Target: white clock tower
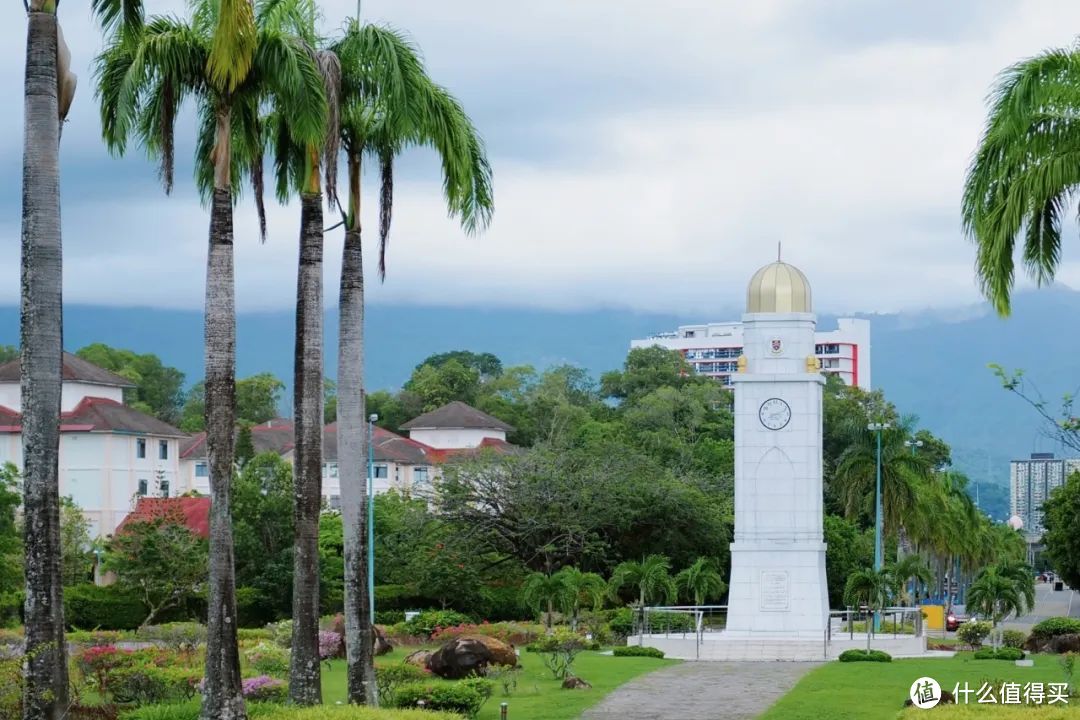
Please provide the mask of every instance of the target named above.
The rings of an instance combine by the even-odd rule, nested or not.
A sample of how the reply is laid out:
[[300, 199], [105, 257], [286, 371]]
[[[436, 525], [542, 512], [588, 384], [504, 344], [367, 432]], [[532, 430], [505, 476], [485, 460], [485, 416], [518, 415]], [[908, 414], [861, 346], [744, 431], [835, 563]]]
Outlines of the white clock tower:
[[822, 640], [829, 614], [823, 531], [822, 424], [822, 389], [825, 381], [818, 369], [815, 354], [816, 317], [811, 311], [811, 287], [801, 270], [778, 261], [759, 269], [749, 283], [743, 326], [745, 343], [738, 373], [732, 376], [735, 399], [735, 522], [726, 635], [730, 638]]

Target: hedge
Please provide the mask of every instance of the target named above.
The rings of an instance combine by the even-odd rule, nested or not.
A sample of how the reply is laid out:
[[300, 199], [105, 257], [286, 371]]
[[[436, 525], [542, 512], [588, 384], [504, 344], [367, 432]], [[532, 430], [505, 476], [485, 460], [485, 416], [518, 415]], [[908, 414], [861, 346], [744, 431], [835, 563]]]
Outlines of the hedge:
[[992, 648], [983, 648], [974, 653], [975, 659], [984, 659], [1013, 661], [1023, 659], [1025, 654], [1022, 650], [1012, 647], [1003, 647], [996, 650]]
[[870, 650], [869, 652], [859, 649], [850, 649], [842, 652], [838, 658], [840, 662], [891, 662], [892, 658], [888, 653], [877, 650]]
[[617, 647], [613, 648], [613, 655], [617, 657], [649, 657], [661, 659], [665, 656], [664, 652], [656, 648], [645, 646], [626, 646], [624, 647]]
[[1080, 634], [1080, 619], [1064, 617], [1053, 617], [1040, 622], [1033, 627], [1031, 631], [1031, 636], [1040, 639], [1044, 639], [1060, 635], [1073, 634]]
[[92, 630], [130, 630], [138, 628], [148, 614], [141, 599], [135, 594], [121, 590], [115, 586], [99, 586], [92, 584], [79, 584], [64, 589], [64, 610], [66, 623], [72, 628]]
[[[148, 705], [124, 712], [122, 720], [198, 720], [200, 716], [201, 704], [201, 699], [198, 698], [182, 703]], [[246, 709], [248, 718], [259, 718], [279, 713], [284, 709], [281, 705], [259, 702], [246, 702]]]
[[[424, 710], [400, 709], [377, 709], [361, 706], [348, 705], [334, 706], [324, 705], [300, 709], [293, 707], [279, 707], [277, 711], [264, 716], [266, 720], [461, 720], [460, 714]], [[174, 718], [169, 720], [185, 720], [187, 719]]]

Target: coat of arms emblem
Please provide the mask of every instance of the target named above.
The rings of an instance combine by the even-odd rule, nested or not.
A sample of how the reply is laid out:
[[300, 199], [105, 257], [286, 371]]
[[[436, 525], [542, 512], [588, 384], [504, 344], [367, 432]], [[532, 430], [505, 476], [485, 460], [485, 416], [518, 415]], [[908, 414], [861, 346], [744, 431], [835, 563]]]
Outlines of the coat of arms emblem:
[[781, 339], [777, 338], [773, 338], [771, 341], [770, 347], [772, 354], [777, 355], [781, 353], [783, 348]]

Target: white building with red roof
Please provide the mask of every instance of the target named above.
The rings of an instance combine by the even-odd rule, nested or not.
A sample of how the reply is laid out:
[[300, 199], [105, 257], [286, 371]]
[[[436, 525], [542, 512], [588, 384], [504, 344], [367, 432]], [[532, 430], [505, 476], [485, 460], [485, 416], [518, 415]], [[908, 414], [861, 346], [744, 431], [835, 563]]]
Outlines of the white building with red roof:
[[[141, 497], [168, 497], [175, 494], [179, 475], [180, 442], [186, 437], [182, 431], [124, 404], [123, 390], [135, 387], [129, 380], [68, 353], [64, 353], [59, 476], [60, 494], [71, 496], [85, 513], [93, 535], [110, 535]], [[0, 365], [0, 463], [10, 462], [22, 469], [21, 414], [21, 395], [19, 361]]]
[[[506, 441], [506, 434], [513, 431], [513, 427], [462, 402], [452, 402], [404, 424], [402, 428], [410, 433], [407, 437], [376, 426], [373, 432], [373, 489], [375, 493], [384, 493], [392, 489], [407, 492], [428, 487], [440, 471], [440, 466], [452, 457], [488, 450], [501, 453], [515, 452], [518, 448]], [[199, 433], [184, 441], [181, 447], [181, 481], [178, 492], [194, 491], [205, 494], [209, 492], [209, 477], [204, 433]], [[252, 427], [252, 443], [257, 453], [275, 452], [291, 463], [294, 450], [293, 422], [282, 418]], [[339, 507], [342, 481], [337, 462], [337, 424], [325, 425], [323, 436], [323, 469], [322, 490], [329, 507]]]

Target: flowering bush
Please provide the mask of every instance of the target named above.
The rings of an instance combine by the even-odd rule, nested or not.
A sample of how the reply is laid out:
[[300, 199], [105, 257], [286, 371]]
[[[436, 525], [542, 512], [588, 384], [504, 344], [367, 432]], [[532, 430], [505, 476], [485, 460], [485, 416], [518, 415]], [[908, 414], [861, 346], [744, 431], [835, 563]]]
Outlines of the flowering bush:
[[287, 686], [283, 681], [264, 675], [242, 680], [242, 693], [245, 699], [252, 701], [261, 701], [282, 702], [287, 699]]
[[447, 627], [437, 628], [430, 638], [434, 641], [441, 642], [465, 635], [480, 635], [494, 638], [513, 645], [523, 645], [535, 641], [543, 632], [543, 626], [539, 624], [515, 623], [511, 622], [489, 623], [485, 621], [479, 624], [463, 623]]
[[130, 666], [132, 651], [118, 649], [112, 645], [89, 647], [76, 657], [76, 665], [83, 676], [98, 693], [104, 698], [109, 695], [110, 680], [113, 672], [119, 668]]
[[321, 660], [328, 660], [343, 657], [345, 653], [345, 647], [342, 635], [336, 632], [323, 630], [319, 632], [319, 652]]
[[267, 642], [262, 642], [244, 653], [251, 668], [262, 675], [281, 677], [287, 676], [289, 669], [289, 663], [290, 655], [289, 651], [277, 645]]
[[278, 622], [269, 624], [265, 627], [269, 632], [272, 640], [277, 644], [285, 648], [291, 648], [292, 636], [292, 620], [283, 620]]
[[449, 627], [472, 622], [472, 619], [465, 615], [451, 610], [428, 610], [420, 613], [404, 624], [405, 631], [412, 635], [431, 637], [433, 633], [442, 628]]

